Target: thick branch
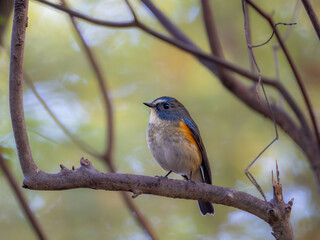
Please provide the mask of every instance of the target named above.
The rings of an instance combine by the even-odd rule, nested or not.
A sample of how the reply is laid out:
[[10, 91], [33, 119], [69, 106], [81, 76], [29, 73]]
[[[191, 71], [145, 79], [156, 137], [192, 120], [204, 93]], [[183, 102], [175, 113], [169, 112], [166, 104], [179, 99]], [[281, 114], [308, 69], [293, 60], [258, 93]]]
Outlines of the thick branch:
[[10, 109], [12, 123], [17, 149], [22, 170], [25, 178], [39, 170], [33, 160], [26, 130], [23, 105], [23, 62], [24, 50], [25, 34], [27, 23], [28, 0], [16, 0], [14, 3], [14, 12], [11, 41], [10, 62], [9, 85]]
[[87, 188], [114, 191], [126, 191], [138, 194], [150, 194], [169, 197], [207, 201], [234, 207], [251, 213], [268, 222], [267, 210], [270, 205], [262, 200], [243, 192], [224, 187], [214, 186], [206, 184], [179, 180], [163, 179], [151, 177], [128, 174], [112, 173], [103, 173], [94, 168], [89, 160], [81, 158], [81, 167], [74, 170], [69, 170], [63, 166], [59, 173], [55, 174], [48, 174], [41, 171], [31, 178], [25, 179], [23, 183], [23, 187], [35, 190], [63, 190], [77, 188]]
[[243, 192], [234, 190], [230, 188], [217, 186], [189, 181], [176, 180], [126, 174], [112, 173], [103, 173], [94, 168], [89, 160], [81, 158], [80, 162], [82, 167], [72, 170], [70, 170], [61, 165], [61, 171], [56, 174], [48, 174], [41, 171], [32, 177], [24, 180], [24, 187], [29, 189], [40, 190], [63, 190], [77, 188], [87, 188], [114, 191], [125, 191], [134, 193], [135, 197], [141, 194], [149, 194], [174, 198], [198, 200], [206, 201], [233, 207], [243, 210], [256, 216], [269, 223], [271, 227], [276, 226], [279, 232], [286, 231], [287, 221], [289, 221], [289, 217], [284, 221], [281, 217], [284, 213], [288, 204], [279, 204], [275, 201], [267, 202]]

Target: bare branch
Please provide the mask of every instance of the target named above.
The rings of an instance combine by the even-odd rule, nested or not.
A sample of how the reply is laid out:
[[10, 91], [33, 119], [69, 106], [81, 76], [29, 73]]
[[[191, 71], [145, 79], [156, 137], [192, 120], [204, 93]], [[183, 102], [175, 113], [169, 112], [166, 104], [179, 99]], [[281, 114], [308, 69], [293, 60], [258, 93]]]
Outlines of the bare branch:
[[[316, 119], [315, 116], [309, 97], [297, 68], [293, 61], [293, 60], [288, 50], [277, 29], [275, 27], [274, 31], [278, 41], [283, 51], [292, 70], [302, 94], [305, 102], [307, 106], [314, 130], [314, 135], [316, 139], [317, 143], [317, 151], [319, 151], [320, 149], [320, 139], [319, 132]], [[264, 18], [268, 21], [269, 25], [273, 28], [274, 24], [272, 17], [261, 9], [260, 7], [250, 0], [246, 0], [247, 3], [254, 9]]]
[[28, 74], [24, 73], [23, 72], [24, 79], [29, 87], [30, 87], [32, 91], [35, 96], [45, 109], [54, 121], [61, 129], [74, 143], [76, 145], [82, 150], [92, 156], [97, 157], [95, 158], [100, 158], [102, 155], [98, 153], [95, 149], [93, 149], [88, 145], [76, 136], [71, 133], [60, 121], [54, 114], [51, 110], [50, 108], [43, 99], [38, 92], [35, 87], [32, 80]]
[[[84, 49], [87, 56], [89, 62], [96, 76], [96, 78], [99, 84], [99, 88], [103, 97], [103, 102], [105, 105], [105, 115], [107, 122], [106, 134], [107, 144], [107, 148], [105, 152], [106, 157], [105, 158], [106, 161], [112, 161], [112, 157], [114, 142], [114, 126], [113, 109], [111, 100], [106, 80], [102, 73], [102, 72], [93, 53], [85, 41], [77, 25], [73, 16], [69, 14], [72, 24], [75, 29]], [[67, 6], [64, 0], [61, 1], [66, 8]]]
[[18, 153], [22, 170], [25, 177], [27, 177], [38, 171], [37, 167], [33, 160], [26, 130], [23, 105], [23, 59], [24, 53], [25, 33], [27, 22], [28, 0], [16, 0], [14, 3], [14, 14], [13, 21], [11, 42], [10, 61], [9, 84], [10, 110], [13, 129]]
[[23, 210], [26, 217], [29, 221], [37, 235], [39, 239], [44, 240], [48, 238], [46, 236], [35, 216], [31, 210], [21, 190], [21, 189], [16, 181], [15, 177], [14, 177], [0, 151], [0, 167], [2, 168], [3, 172], [8, 180], [11, 187], [22, 209]]
[[[292, 201], [286, 204], [283, 201], [280, 203], [274, 200], [267, 202], [243, 192], [234, 190], [230, 188], [211, 185], [203, 183], [193, 182], [187, 182], [182, 180], [162, 179], [151, 177], [127, 174], [111, 173], [102, 173], [93, 167], [90, 161], [82, 158], [80, 161], [82, 167], [71, 170], [64, 168], [57, 174], [48, 174], [41, 171], [32, 177], [24, 180], [24, 187], [29, 189], [38, 190], [63, 190], [77, 188], [87, 188], [114, 191], [123, 191], [132, 192], [134, 196], [144, 194], [149, 194], [173, 198], [180, 198], [185, 199], [200, 200], [237, 208], [250, 213], [260, 218], [268, 223], [273, 229], [275, 233], [285, 233], [290, 225], [290, 216]], [[278, 239], [287, 239], [281, 237], [282, 235]]]
[[311, 0], [301, 0], [310, 19], [310, 20], [312, 23], [316, 33], [320, 41], [320, 23], [316, 14], [314, 10], [310, 1]]
[[98, 25], [110, 27], [119, 28], [128, 28], [136, 26], [134, 21], [115, 22], [102, 20], [101, 20], [93, 18], [72, 10], [62, 5], [57, 4], [44, 0], [35, 0], [41, 3], [45, 4], [54, 8], [62, 11], [72, 15], [73, 16], [90, 22]]
[[245, 1], [246, 0], [242, 0], [242, 9], [244, 17], [244, 28], [247, 45], [252, 59], [255, 67], [258, 72], [259, 76], [259, 79], [257, 87], [261, 84], [262, 91], [270, 112], [270, 115], [274, 125], [275, 134], [275, 138], [261, 151], [258, 155], [248, 166], [245, 170], [245, 173], [248, 178], [258, 190], [261, 194], [266, 201], [266, 198], [262, 189], [253, 176], [249, 171], [251, 167], [259, 158], [273, 143], [279, 139], [277, 125], [273, 111], [270, 104], [266, 93], [261, 75], [261, 72], [255, 57], [252, 47], [250, 43], [249, 35], [247, 27], [248, 27], [247, 22], [247, 5]]
[[[181, 40], [174, 39], [165, 35], [155, 31], [149, 27], [139, 21], [133, 21], [132, 23], [124, 26], [119, 26], [116, 28], [125, 28], [136, 27], [149, 34], [180, 49], [184, 51], [188, 52], [204, 60], [214, 63], [230, 70], [242, 76], [250, 79], [254, 81], [258, 81], [258, 76], [249, 72], [245, 69], [224, 60], [204, 52], [194, 46], [187, 44]], [[48, 2], [44, 0], [36, 0], [60, 10], [79, 18], [87, 21], [91, 23], [103, 26], [111, 27], [115, 27], [114, 24], [111, 24], [107, 21], [103, 21], [92, 18], [76, 12], [69, 9], [60, 5]], [[264, 79], [264, 83], [269, 85], [274, 86], [275, 80], [271, 78], [265, 77]]]

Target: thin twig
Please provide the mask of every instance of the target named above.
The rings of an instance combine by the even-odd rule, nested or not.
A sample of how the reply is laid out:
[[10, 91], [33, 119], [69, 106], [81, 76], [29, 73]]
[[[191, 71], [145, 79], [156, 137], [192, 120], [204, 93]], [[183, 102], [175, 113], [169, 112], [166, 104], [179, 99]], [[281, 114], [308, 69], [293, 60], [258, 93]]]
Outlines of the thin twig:
[[92, 156], [97, 157], [95, 158], [100, 158], [102, 155], [97, 152], [97, 150], [93, 149], [88, 145], [76, 136], [71, 133], [60, 121], [51, 110], [50, 108], [44, 100], [40, 95], [36, 89], [31, 79], [28, 74], [24, 73], [24, 79], [32, 91], [35, 96], [45, 109], [54, 121], [61, 129], [74, 143], [76, 145], [82, 150]]
[[[294, 63], [292, 58], [288, 50], [277, 29], [275, 29], [275, 34], [280, 45], [285, 55], [294, 75], [302, 94], [309, 113], [312, 123], [314, 131], [314, 135], [316, 139], [317, 143], [317, 151], [319, 151], [320, 147], [320, 139], [318, 127], [314, 112], [312, 106], [312, 105], [307, 92], [304, 85], [301, 77], [295, 64]], [[273, 28], [274, 24], [272, 17], [264, 11], [256, 4], [250, 0], [246, 0], [247, 3], [254, 9], [264, 18], [268, 21], [269, 25]], [[308, 134], [308, 132], [305, 133]]]
[[[276, 79], [279, 83], [280, 81], [280, 77], [279, 64], [277, 50], [278, 50], [278, 46], [274, 46], [272, 48], [273, 52], [273, 56], [275, 67], [275, 71]], [[279, 106], [283, 108], [283, 98], [280, 92], [279, 94]]]
[[9, 183], [15, 195], [26, 217], [29, 221], [37, 235], [39, 239], [44, 240], [48, 239], [47, 238], [45, 233], [41, 227], [37, 219], [32, 211], [29, 206], [26, 199], [23, 194], [21, 190], [21, 187], [19, 187], [17, 182], [6, 162], [2, 155], [0, 150], [0, 166], [2, 169], [4, 174], [8, 180]]
[[[252, 35], [250, 19], [250, 14], [245, 14], [247, 15], [244, 17], [248, 18], [246, 19], [247, 25], [247, 29], [248, 43], [251, 44], [252, 44]], [[253, 60], [251, 56], [250, 55], [250, 50], [248, 49], [250, 65], [250, 69], [253, 74], [255, 73], [255, 65]], [[248, 6], [246, 4], [245, 6], [246, 9], [245, 9], [247, 13], [249, 12]], [[255, 85], [253, 86], [256, 87]], [[253, 83], [255, 84], [257, 83]]]
[[135, 25], [134, 21], [129, 21], [117, 22], [102, 20], [90, 17], [90, 16], [85, 15], [73, 10], [66, 7], [60, 4], [56, 4], [45, 0], [35, 0], [37, 1], [67, 13], [70, 14], [75, 17], [80, 18], [82, 19], [98, 25], [111, 27], [118, 28], [127, 28], [134, 27]]
[[259, 47], [265, 45], [271, 40], [274, 35], [276, 27], [279, 25], [295, 25], [298, 23], [287, 23], [279, 22], [275, 24], [273, 28], [273, 31], [270, 37], [264, 42], [260, 44], [255, 45], [251, 45], [249, 42], [250, 47], [253, 48]]
[[[275, 67], [276, 81], [279, 82], [280, 82], [280, 75], [279, 66], [278, 55], [278, 51], [280, 47], [279, 43], [277, 43], [272, 46], [273, 51], [273, 56]], [[290, 22], [295, 22], [297, 21], [297, 17], [300, 9], [300, 0], [296, 0], [296, 1], [294, 9]], [[285, 42], [292, 32], [293, 28], [286, 28], [286, 30], [283, 37], [283, 42], [284, 40]], [[279, 95], [279, 106], [282, 107], [283, 107], [283, 97], [280, 92]], [[305, 125], [302, 125], [303, 128], [305, 128]], [[306, 130], [309, 131], [309, 130], [310, 129]]]
[[248, 178], [257, 188], [264, 198], [266, 201], [266, 198], [261, 188], [255, 179], [249, 171], [250, 168], [259, 158], [275, 141], [279, 139], [277, 126], [274, 114], [268, 99], [263, 83], [261, 76], [261, 72], [256, 60], [253, 52], [252, 47], [249, 42], [247, 28], [247, 22], [246, 1], [242, 0], [242, 7], [244, 18], [244, 25], [245, 35], [248, 47], [249, 50], [254, 63], [259, 75], [258, 87], [260, 83], [263, 93], [263, 94], [269, 109], [272, 120], [274, 125], [275, 133], [275, 137], [258, 155], [249, 165], [245, 170], [245, 173]]
[[[106, 80], [102, 73], [102, 71], [99, 66], [95, 57], [91, 50], [88, 46], [83, 37], [77, 25], [73, 16], [69, 14], [71, 22], [75, 29], [84, 49], [87, 56], [89, 62], [93, 70], [99, 85], [99, 88], [103, 97], [104, 101], [103, 100], [104, 105], [105, 115], [107, 122], [106, 132], [107, 146], [105, 153], [105, 161], [112, 161], [112, 156], [114, 145], [114, 126], [113, 109], [111, 100]], [[64, 0], [60, 0], [62, 1], [62, 5], [69, 9]]]
[[310, 1], [311, 0], [301, 0], [310, 19], [310, 20], [312, 23], [316, 33], [320, 41], [320, 23], [316, 14], [314, 10]]

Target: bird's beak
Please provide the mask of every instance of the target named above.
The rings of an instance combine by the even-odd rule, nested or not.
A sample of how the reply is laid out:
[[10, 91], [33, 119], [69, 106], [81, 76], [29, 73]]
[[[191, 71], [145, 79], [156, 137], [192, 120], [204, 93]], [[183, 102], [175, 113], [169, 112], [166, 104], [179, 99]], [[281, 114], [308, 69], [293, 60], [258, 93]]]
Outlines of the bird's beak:
[[151, 108], [154, 108], [154, 105], [151, 103], [142, 103], [145, 105]]

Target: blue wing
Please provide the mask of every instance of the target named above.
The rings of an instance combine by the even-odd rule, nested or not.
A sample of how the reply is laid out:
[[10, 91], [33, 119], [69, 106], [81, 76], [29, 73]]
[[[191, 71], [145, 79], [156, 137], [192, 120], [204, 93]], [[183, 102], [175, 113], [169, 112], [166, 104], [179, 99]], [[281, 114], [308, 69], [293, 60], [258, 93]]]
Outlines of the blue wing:
[[201, 138], [199, 130], [195, 122], [191, 119], [187, 118], [183, 118], [182, 120], [187, 126], [191, 131], [196, 141], [201, 153], [202, 158], [201, 169], [202, 176], [203, 180], [203, 182], [210, 184], [212, 184], [212, 180], [210, 167], [206, 151], [203, 143]]

